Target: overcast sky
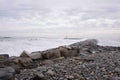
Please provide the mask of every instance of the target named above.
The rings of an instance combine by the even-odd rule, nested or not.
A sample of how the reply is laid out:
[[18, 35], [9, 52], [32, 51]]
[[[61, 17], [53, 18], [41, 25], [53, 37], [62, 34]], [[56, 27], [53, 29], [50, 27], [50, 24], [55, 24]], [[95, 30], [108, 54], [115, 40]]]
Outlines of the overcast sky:
[[111, 37], [109, 36], [119, 37], [120, 33], [120, 0], [0, 0], [0, 36], [31, 36], [50, 37], [67, 37], [65, 36], [72, 37], [93, 37], [97, 36], [102, 37]]

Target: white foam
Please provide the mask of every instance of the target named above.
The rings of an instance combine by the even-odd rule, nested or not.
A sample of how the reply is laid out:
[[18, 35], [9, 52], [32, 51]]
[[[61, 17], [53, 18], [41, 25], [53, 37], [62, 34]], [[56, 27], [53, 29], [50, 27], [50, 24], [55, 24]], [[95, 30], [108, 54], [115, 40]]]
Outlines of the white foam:
[[[55, 39], [39, 38], [21, 38], [23, 39], [19, 38], [15, 38], [13, 39], [6, 39], [0, 40], [0, 54], [9, 54], [11, 56], [19, 56], [23, 50], [25, 50], [31, 53], [31, 52], [36, 51], [42, 51], [48, 49], [53, 48], [64, 45], [68, 45], [76, 42], [86, 40], [84, 39], [79, 40], [65, 39]], [[106, 46], [120, 46], [120, 42], [108, 40], [101, 40], [97, 41], [100, 42], [97, 44], [101, 45]]]

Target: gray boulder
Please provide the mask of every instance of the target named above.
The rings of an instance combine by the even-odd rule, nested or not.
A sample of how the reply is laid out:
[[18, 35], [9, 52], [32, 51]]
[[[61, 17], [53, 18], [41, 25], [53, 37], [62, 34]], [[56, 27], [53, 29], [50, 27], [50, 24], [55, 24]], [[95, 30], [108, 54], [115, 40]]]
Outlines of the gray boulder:
[[98, 42], [96, 39], [86, 39], [88, 40], [78, 42], [71, 45], [70, 46], [82, 47], [89, 46], [96, 46]]
[[0, 68], [0, 80], [14, 80], [15, 76], [15, 70], [11, 67], [7, 67], [5, 68]]
[[56, 48], [54, 49], [47, 50], [42, 52], [42, 58], [45, 59], [53, 59], [61, 57], [60, 51]]
[[36, 51], [38, 52], [33, 52], [30, 54], [29, 55], [31, 59], [35, 60], [42, 59], [42, 56], [40, 51]]

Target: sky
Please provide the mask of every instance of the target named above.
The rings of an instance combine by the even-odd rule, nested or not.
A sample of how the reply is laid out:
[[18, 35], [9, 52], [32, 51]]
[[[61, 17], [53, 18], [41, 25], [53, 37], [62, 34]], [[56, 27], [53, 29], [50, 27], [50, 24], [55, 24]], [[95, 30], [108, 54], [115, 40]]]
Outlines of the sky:
[[16, 36], [22, 36], [27, 37], [25, 36], [48, 37], [63, 37], [61, 38], [68, 37], [75, 37], [79, 38], [94, 37], [107, 37], [118, 38], [120, 34], [120, 4], [120, 0], [0, 0], [0, 36], [11, 36], [9, 37]]

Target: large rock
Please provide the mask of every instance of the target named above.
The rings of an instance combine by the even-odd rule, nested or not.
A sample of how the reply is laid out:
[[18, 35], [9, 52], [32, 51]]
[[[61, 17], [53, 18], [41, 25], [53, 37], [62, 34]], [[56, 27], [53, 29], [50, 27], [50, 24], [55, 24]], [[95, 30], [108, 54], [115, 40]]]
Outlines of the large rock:
[[32, 59], [28, 58], [20, 58], [19, 60], [20, 64], [24, 67], [29, 67], [31, 64], [32, 63]]
[[0, 54], [0, 59], [8, 59], [9, 57], [9, 55], [7, 54]]
[[81, 47], [88, 46], [96, 46], [98, 42], [96, 39], [86, 39], [88, 40], [78, 42], [70, 45], [71, 46]]
[[9, 66], [11, 62], [11, 59], [10, 59], [8, 54], [0, 54], [0, 67]]
[[0, 68], [0, 80], [14, 80], [15, 78], [15, 70], [11, 67], [7, 67], [5, 68]]
[[29, 53], [28, 52], [24, 50], [21, 54], [20, 57], [27, 58], [25, 57], [29, 58]]
[[65, 58], [69, 56], [69, 52], [67, 47], [63, 46], [62, 46], [58, 47], [58, 48], [62, 57], [66, 57]]
[[42, 56], [40, 51], [36, 51], [38, 52], [33, 52], [29, 55], [31, 59], [35, 60], [42, 59]]
[[57, 49], [52, 49], [42, 52], [42, 58], [45, 59], [53, 59], [61, 57], [60, 51]]
[[30, 68], [33, 62], [31, 58], [15, 58], [13, 61], [15, 64], [20, 66], [21, 67]]

